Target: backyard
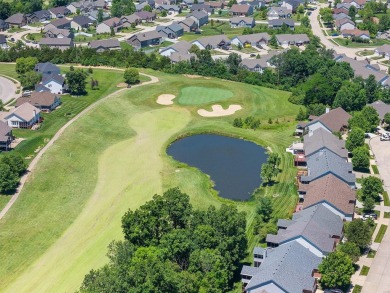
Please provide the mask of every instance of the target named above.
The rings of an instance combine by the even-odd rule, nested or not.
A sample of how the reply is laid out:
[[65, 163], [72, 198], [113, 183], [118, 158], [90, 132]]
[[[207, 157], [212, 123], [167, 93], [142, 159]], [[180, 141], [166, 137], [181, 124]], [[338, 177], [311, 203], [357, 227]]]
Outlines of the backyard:
[[[135, 88], [117, 95], [104, 102], [70, 126], [42, 158], [23, 190], [18, 200], [6, 216], [0, 222], [0, 286], [7, 292], [71, 292], [79, 287], [84, 275], [91, 269], [102, 266], [107, 260], [105, 253], [107, 245], [114, 239], [121, 239], [120, 219], [128, 208], [135, 209], [154, 195], [170, 187], [178, 186], [191, 197], [193, 207], [204, 209], [211, 205], [219, 206], [223, 202], [230, 203], [247, 212], [248, 234], [251, 249], [259, 242], [251, 229], [256, 212], [256, 199], [262, 196], [272, 197], [274, 204], [274, 217], [286, 218], [293, 212], [297, 198], [294, 182], [296, 170], [293, 166], [291, 155], [285, 152], [285, 148], [293, 141], [294, 118], [299, 108], [288, 102], [289, 93], [260, 87], [214, 79], [169, 75], [149, 70], [145, 72], [160, 78], [159, 84]], [[207, 175], [194, 168], [188, 167], [166, 155], [165, 148], [179, 136], [206, 132], [218, 133], [251, 140], [280, 154], [282, 161], [280, 167], [281, 171], [274, 186], [259, 188], [249, 202], [235, 202], [220, 198], [212, 188], [212, 183]], [[243, 109], [232, 116], [217, 118], [203, 118], [196, 113], [199, 108], [210, 108], [212, 100], [208, 99], [184, 106], [176, 103], [172, 106], [160, 106], [155, 101], [159, 95], [168, 93], [178, 96], [189, 87], [225, 89], [218, 102], [225, 108], [232, 103], [242, 105]], [[94, 74], [101, 84], [101, 94], [85, 98], [89, 103], [116, 90], [116, 86], [123, 74], [94, 69]], [[234, 118], [250, 116], [261, 119], [262, 124], [258, 130], [234, 128], [232, 124]], [[32, 144], [29, 148], [21, 146], [22, 151], [32, 150], [36, 147]], [[49, 136], [60, 126], [52, 126]], [[68, 117], [62, 117], [69, 111], [65, 111], [60, 116], [65, 122]], [[225, 96], [229, 92], [233, 94], [229, 97]], [[46, 138], [39, 136], [38, 141]], [[103, 88], [105, 81], [108, 85]]]

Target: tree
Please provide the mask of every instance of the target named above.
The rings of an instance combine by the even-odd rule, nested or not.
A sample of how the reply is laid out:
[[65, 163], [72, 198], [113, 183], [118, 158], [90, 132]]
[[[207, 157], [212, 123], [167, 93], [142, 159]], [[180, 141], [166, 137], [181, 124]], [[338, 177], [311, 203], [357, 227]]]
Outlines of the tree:
[[261, 197], [259, 203], [259, 205], [257, 209], [257, 212], [261, 217], [264, 222], [269, 222], [269, 221], [271, 218], [273, 210], [273, 204], [271, 198], [267, 197]]
[[384, 116], [384, 121], [389, 127], [390, 125], [390, 113], [386, 113]]
[[[371, 103], [370, 104], [377, 100], [378, 100], [379, 89], [379, 85], [375, 78], [375, 76], [370, 74], [368, 78], [365, 81], [364, 87], [366, 92], [367, 99], [367, 103]], [[350, 6], [353, 7], [355, 6]]]
[[241, 118], [235, 118], [233, 122], [233, 126], [238, 128], [242, 128], [243, 126], [243, 122]]
[[326, 13], [322, 16], [322, 21], [323, 19], [324, 23], [328, 23], [328, 24], [333, 22], [333, 17], [332, 13]]
[[364, 132], [369, 132], [371, 131], [371, 127], [370, 124], [362, 112], [356, 112], [352, 115], [354, 116], [348, 121], [349, 127], [351, 129], [357, 128], [361, 128]]
[[16, 69], [15, 67], [16, 72], [20, 75], [26, 74], [28, 72], [33, 70], [38, 62], [38, 59], [35, 57], [21, 57], [17, 59], [16, 60]]
[[311, 27], [309, 18], [308, 16], [304, 16], [303, 18], [302, 16], [301, 22], [301, 26], [308, 28], [310, 28]]
[[346, 224], [345, 231], [345, 235], [349, 242], [355, 243], [359, 248], [361, 252], [362, 252], [368, 247], [371, 242], [371, 229], [368, 223], [363, 221], [362, 219], [356, 219], [352, 221], [347, 223]]
[[10, 167], [11, 171], [19, 175], [19, 176], [23, 174], [26, 170], [27, 166], [22, 156], [18, 153], [14, 151], [6, 154], [2, 157], [0, 162], [6, 164]]
[[366, 103], [366, 93], [360, 84], [353, 82], [346, 81], [343, 85], [339, 90], [336, 95], [333, 105], [333, 107], [341, 107], [347, 111], [357, 111], [361, 110]]
[[342, 244], [338, 245], [338, 250], [344, 253], [349, 256], [353, 263], [355, 263], [358, 261], [361, 254], [360, 255], [360, 250], [358, 246], [355, 243], [348, 241], [347, 242]]
[[367, 213], [373, 211], [373, 210], [375, 207], [375, 201], [374, 199], [370, 197], [366, 197], [364, 201], [363, 202], [363, 211]]
[[152, 7], [149, 5], [145, 5], [143, 9], [143, 11], [153, 12], [152, 11]]
[[300, 106], [299, 111], [296, 117], [296, 121], [302, 121], [306, 120], [307, 116], [305, 112], [304, 110], [303, 112], [303, 110]]
[[101, 9], [98, 10], [97, 18], [97, 22], [99, 23], [103, 22], [103, 10]]
[[240, 64], [242, 60], [241, 56], [239, 54], [235, 53], [231, 53], [226, 60], [226, 64], [228, 65], [230, 73], [236, 75]]
[[299, 5], [297, 9], [297, 13], [302, 14], [304, 13], [304, 6], [303, 5]]
[[379, 124], [380, 123], [380, 119], [377, 111], [371, 106], [365, 106], [362, 110], [362, 114], [368, 122], [370, 126], [370, 131], [374, 131]]
[[269, 42], [270, 46], [275, 47], [273, 48], [277, 48], [278, 47], [277, 38], [276, 40], [276, 36], [277, 35], [273, 34], [272, 35]]
[[21, 85], [26, 89], [33, 89], [37, 83], [38, 84], [41, 81], [42, 75], [34, 71], [29, 71], [27, 72], [21, 76]]
[[113, 27], [111, 27], [110, 30], [110, 36], [115, 36], [115, 31]]
[[351, 152], [358, 147], [364, 146], [365, 140], [365, 133], [361, 128], [355, 127], [349, 132], [345, 145], [348, 151]]
[[267, 158], [267, 163], [271, 164], [271, 166], [272, 166], [276, 169], [277, 169], [281, 162], [281, 160], [280, 156], [276, 153], [270, 153], [268, 159]]
[[2, 162], [0, 164], [0, 193], [4, 193], [12, 191], [16, 188], [19, 182], [19, 177], [17, 173], [12, 171], [11, 167], [7, 164], [6, 164]]
[[66, 75], [66, 82], [68, 85], [69, 90], [72, 94], [77, 95], [85, 94], [86, 92], [86, 86], [87, 82], [86, 81], [87, 75], [83, 70], [79, 69], [76, 70], [67, 72]]
[[161, 17], [166, 17], [167, 15], [167, 11], [165, 10], [164, 9], [161, 13]]
[[229, 0], [228, 5], [226, 5], [230, 8], [235, 4], [237, 4], [237, 0]]
[[261, 166], [261, 179], [269, 184], [271, 183], [273, 178], [278, 175], [278, 170], [274, 168], [273, 164], [265, 163]]
[[350, 284], [351, 277], [354, 272], [352, 261], [348, 255], [340, 251], [334, 251], [327, 256], [318, 267], [319, 271], [321, 274], [321, 278], [320, 282], [326, 287], [333, 288], [342, 287]]
[[382, 183], [381, 179], [374, 176], [368, 176], [368, 177], [362, 179], [362, 187], [360, 191], [363, 202], [366, 198], [371, 198], [375, 201], [379, 201], [380, 195], [384, 193], [383, 183]]
[[127, 68], [124, 73], [124, 79], [127, 84], [134, 84], [139, 82], [139, 71], [135, 68]]
[[357, 10], [355, 6], [351, 5], [350, 9], [349, 7], [348, 15], [351, 17], [352, 21], [355, 21], [356, 13], [357, 15]]
[[0, 19], [6, 20], [11, 14], [12, 8], [10, 3], [4, 1], [0, 1]]
[[353, 167], [357, 169], [368, 169], [370, 165], [370, 158], [368, 149], [364, 146], [360, 146], [355, 148], [352, 153], [353, 154], [352, 161]]

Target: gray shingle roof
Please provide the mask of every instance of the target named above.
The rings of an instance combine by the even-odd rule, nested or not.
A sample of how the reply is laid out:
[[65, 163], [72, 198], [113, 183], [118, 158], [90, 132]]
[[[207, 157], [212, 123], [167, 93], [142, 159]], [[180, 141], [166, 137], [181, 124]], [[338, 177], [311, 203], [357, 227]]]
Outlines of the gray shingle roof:
[[304, 149], [306, 157], [308, 157], [317, 152], [323, 149], [327, 149], [339, 156], [346, 159], [348, 156], [348, 152], [345, 148], [345, 142], [337, 138], [336, 136], [322, 128], [318, 128], [314, 132], [306, 134], [304, 137]]
[[202, 11], [194, 11], [192, 12], [188, 14], [187, 14], [186, 18], [187, 18], [191, 16], [192, 16], [199, 20], [204, 18], [209, 16], [208, 15], [206, 12]]
[[242, 268], [241, 273], [243, 275], [249, 276], [253, 276], [260, 272], [260, 268], [256, 267], [248, 266], [244, 265]]
[[277, 235], [268, 234], [266, 241], [268, 242], [275, 243], [280, 245], [294, 240], [299, 237], [303, 237], [323, 253], [326, 254], [333, 251], [335, 244], [335, 239], [331, 238], [333, 236], [337, 236], [341, 238], [343, 234], [343, 222], [342, 218], [334, 213], [322, 204], [318, 204], [294, 214], [292, 219], [286, 229], [279, 229]]
[[290, 27], [294, 27], [295, 25], [294, 20], [290, 19], [272, 19], [274, 20], [269, 20], [268, 23], [269, 26], [281, 26], [285, 23], [286, 25]]
[[380, 119], [384, 119], [384, 117], [386, 113], [390, 113], [390, 105], [385, 103], [382, 101], [376, 101], [371, 104], [368, 105], [371, 106], [377, 111], [377, 112], [380, 118]]
[[114, 39], [98, 40], [97, 40], [89, 42], [89, 47], [93, 49], [103, 48], [107, 49], [120, 48], [120, 43], [118, 39], [112, 38]]
[[[278, 248], [272, 250], [257, 270], [258, 271], [252, 278], [246, 287], [246, 291], [253, 290], [270, 283], [273, 283], [281, 288], [286, 292], [293, 293], [301, 293], [305, 290], [313, 290], [315, 280], [312, 276], [313, 271], [321, 263], [322, 259], [314, 254], [294, 240], [293, 242], [279, 246]], [[247, 268], [244, 270], [250, 272], [254, 272], [256, 271], [251, 271]]]
[[250, 17], [233, 17], [229, 19], [229, 22], [233, 24], [237, 24], [241, 22], [242, 21], [246, 24], [252, 24], [254, 22], [254, 18]]
[[12, 129], [12, 128], [8, 126], [9, 125], [1, 121], [0, 122], [0, 142], [4, 142], [9, 140], [9, 135], [8, 135]]
[[75, 16], [72, 21], [76, 23], [81, 26], [84, 26], [89, 24], [93, 22], [89, 17], [81, 15], [82, 16]]
[[13, 24], [22, 24], [25, 18], [25, 15], [21, 13], [17, 13], [10, 16], [10, 17], [5, 20], [5, 22]]
[[197, 41], [205, 47], [210, 44], [213, 48], [214, 47], [221, 43], [221, 42], [230, 43], [230, 42], [229, 38], [225, 35], [214, 35], [216, 36], [212, 36], [204, 37], [199, 39], [194, 41], [193, 43], [196, 41]]
[[276, 37], [277, 41], [281, 43], [287, 42], [290, 43], [292, 42], [297, 43], [305, 43], [309, 42], [309, 39], [307, 35], [305, 34], [277, 34]]
[[5, 35], [0, 34], [0, 44], [6, 44], [7, 42]]
[[257, 33], [255, 34], [243, 35], [234, 37], [236, 38], [242, 43], [249, 43], [258, 42], [262, 40], [264, 40], [267, 42], [271, 39], [270, 35], [267, 33]]
[[55, 65], [50, 62], [46, 62], [44, 63], [40, 63], [36, 64], [34, 70], [42, 74], [58, 74], [60, 73], [60, 69], [59, 67]]
[[343, 128], [348, 125], [348, 121], [352, 116], [340, 107], [331, 110], [327, 113], [325, 113], [308, 123], [307, 126], [314, 124], [319, 121], [332, 132], [336, 132], [341, 130]]
[[348, 184], [354, 187], [356, 178], [355, 179], [355, 174], [352, 173], [352, 164], [332, 152], [328, 150], [323, 150], [318, 152], [307, 158], [308, 176], [302, 176], [301, 179], [302, 182], [310, 182], [315, 180], [328, 174], [332, 174]]
[[72, 44], [72, 39], [70, 38], [42, 38], [39, 43], [39, 45], [56, 46], [71, 46]]

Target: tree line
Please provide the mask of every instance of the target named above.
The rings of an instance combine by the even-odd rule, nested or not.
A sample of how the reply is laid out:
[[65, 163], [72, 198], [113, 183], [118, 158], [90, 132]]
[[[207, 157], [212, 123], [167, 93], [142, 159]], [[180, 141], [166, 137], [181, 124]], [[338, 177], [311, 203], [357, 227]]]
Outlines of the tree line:
[[246, 255], [247, 246], [245, 213], [239, 212], [234, 206], [222, 205], [218, 210], [213, 206], [201, 211], [193, 209], [188, 195], [176, 188], [168, 190], [161, 195], [154, 195], [153, 199], [147, 202], [135, 211], [130, 210], [122, 217], [122, 227], [124, 240], [112, 242], [108, 248], [109, 263], [100, 269], [90, 271], [85, 277], [79, 292], [200, 292], [226, 292], [232, 290], [234, 275], [240, 267], [240, 262]]
[[19, 185], [20, 177], [25, 173], [27, 166], [25, 162], [19, 153], [13, 152], [5, 154], [1, 157], [0, 162], [0, 193], [4, 194], [8, 194], [13, 192], [17, 187]]

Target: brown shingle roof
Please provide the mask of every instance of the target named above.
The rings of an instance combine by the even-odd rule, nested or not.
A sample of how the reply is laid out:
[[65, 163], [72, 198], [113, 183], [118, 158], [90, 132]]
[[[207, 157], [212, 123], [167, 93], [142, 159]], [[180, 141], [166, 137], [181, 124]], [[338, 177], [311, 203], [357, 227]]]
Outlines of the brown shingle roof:
[[249, 11], [250, 5], [242, 4], [244, 5], [237, 4], [233, 4], [230, 10], [231, 12], [238, 13], [247, 13]]
[[13, 114], [21, 118], [26, 121], [29, 121], [33, 119], [34, 117], [34, 112], [37, 114], [41, 112], [40, 110], [29, 103], [27, 102], [25, 102], [25, 103], [9, 112], [9, 114], [4, 118], [7, 119]]
[[27, 102], [34, 106], [38, 107], [42, 106], [46, 106], [48, 107], [52, 105], [55, 101], [58, 96], [49, 92], [32, 92], [31, 96], [27, 97], [22, 97], [18, 99], [17, 98], [16, 105], [14, 106], [18, 107], [22, 105]]
[[350, 186], [333, 175], [329, 174], [316, 180], [305, 186], [306, 192], [305, 198], [303, 204], [303, 209], [310, 207], [321, 202], [325, 201], [340, 211], [347, 215], [352, 215], [354, 211], [356, 196], [356, 192]]
[[330, 110], [329, 112], [322, 115], [315, 119], [306, 126], [308, 126], [315, 123], [315, 122], [319, 121], [323, 124], [333, 132], [339, 131], [344, 127], [348, 125], [348, 121], [352, 116], [340, 107], [338, 107], [338, 108]]

